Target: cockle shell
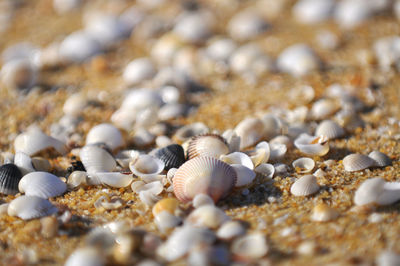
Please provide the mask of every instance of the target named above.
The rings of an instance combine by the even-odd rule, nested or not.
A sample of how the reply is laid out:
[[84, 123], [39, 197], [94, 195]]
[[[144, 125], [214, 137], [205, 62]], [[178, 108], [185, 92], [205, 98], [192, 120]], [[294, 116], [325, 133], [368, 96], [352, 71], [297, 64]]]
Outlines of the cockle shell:
[[64, 193], [67, 189], [67, 185], [63, 182], [56, 176], [50, 173], [44, 172], [33, 172], [24, 176], [20, 181], [18, 187], [20, 192], [24, 193], [28, 196], [36, 196], [44, 198], [56, 197]]
[[218, 158], [222, 155], [229, 153], [229, 148], [225, 140], [220, 136], [216, 134], [206, 134], [204, 135], [200, 135], [193, 137], [189, 143], [188, 149], [187, 156], [189, 160], [194, 158], [198, 156], [204, 156]]
[[381, 178], [372, 178], [364, 181], [360, 186], [355, 193], [354, 198], [354, 203], [359, 206], [368, 204], [375, 203], [379, 205], [389, 205], [394, 203], [400, 199], [400, 182], [387, 182]]
[[185, 162], [185, 158], [184, 151], [181, 145], [177, 144], [172, 144], [165, 147], [158, 149], [156, 153], [155, 152], [155, 157], [163, 161], [165, 165], [165, 169], [168, 170], [172, 168], [178, 168]]
[[315, 193], [319, 190], [320, 186], [318, 185], [316, 177], [312, 175], [305, 175], [300, 178], [293, 183], [290, 189], [291, 194], [295, 196], [306, 196], [311, 195]]
[[124, 174], [117, 172], [98, 172], [94, 174], [93, 174], [101, 183], [116, 188], [121, 188], [129, 186], [132, 182], [134, 178], [130, 175]]
[[315, 164], [314, 160], [310, 158], [303, 157], [293, 161], [292, 165], [298, 173], [306, 173], [311, 172], [314, 168]]
[[51, 215], [57, 212], [59, 210], [55, 206], [51, 204], [48, 200], [40, 197], [34, 196], [28, 196], [24, 195], [17, 198], [10, 202], [8, 209], [8, 215], [13, 216], [17, 216], [22, 219], [27, 220]]
[[365, 155], [359, 154], [351, 154], [346, 156], [343, 160], [343, 165], [345, 170], [350, 172], [363, 170], [370, 167], [375, 165], [375, 160]]
[[173, 179], [173, 186], [175, 195], [180, 201], [185, 202], [191, 201], [197, 194], [206, 194], [212, 197], [215, 202], [227, 195], [233, 187], [237, 178], [235, 170], [227, 164], [213, 157], [197, 157], [184, 163], [177, 171]]
[[252, 170], [253, 168], [254, 170], [254, 165], [251, 159], [247, 154], [240, 152], [235, 152], [225, 155], [221, 155], [220, 160], [221, 160], [226, 163], [231, 164], [239, 164], [244, 166]]
[[294, 145], [303, 153], [310, 156], [322, 156], [328, 153], [329, 151], [329, 146], [328, 139], [324, 136], [311, 136], [305, 133], [303, 133], [294, 141]]
[[194, 226], [206, 227], [212, 229], [217, 229], [221, 225], [231, 219], [226, 215], [224, 211], [213, 205], [204, 205], [192, 211], [185, 221], [186, 222]]
[[315, 134], [317, 136], [323, 135], [330, 139], [340, 138], [340, 137], [344, 136], [345, 132], [343, 128], [335, 122], [331, 120], [325, 120], [321, 122], [316, 129]]
[[9, 163], [0, 166], [0, 193], [8, 195], [17, 194], [18, 192], [18, 184], [21, 178], [22, 178], [22, 174], [18, 167], [13, 164]]
[[146, 177], [158, 175], [160, 173], [164, 170], [165, 165], [163, 161], [153, 156], [143, 154], [145, 155], [140, 155], [138, 159], [136, 161], [132, 161], [129, 166], [133, 174], [139, 177], [144, 178]]
[[80, 158], [86, 170], [89, 174], [93, 174], [97, 172], [108, 172], [113, 171], [116, 167], [116, 162], [112, 155], [107, 151], [95, 145], [88, 145], [83, 147], [80, 151]]
[[121, 132], [114, 126], [110, 124], [104, 123], [95, 126], [91, 128], [87, 135], [86, 140], [86, 145], [93, 144], [98, 144], [102, 143], [106, 144], [109, 149], [114, 150], [122, 146], [123, 146], [124, 142]]
[[371, 151], [373, 152], [369, 153], [368, 157], [372, 158], [375, 162], [374, 166], [380, 167], [384, 167], [392, 164], [392, 162], [390, 158], [385, 154], [381, 152], [377, 151]]
[[65, 264], [65, 266], [101, 266], [105, 265], [105, 259], [100, 251], [94, 247], [83, 247], [85, 248], [80, 248], [74, 251], [68, 258]]
[[243, 236], [235, 240], [232, 244], [231, 251], [236, 255], [242, 258], [249, 259], [255, 259], [253, 260], [259, 259], [267, 254], [269, 249], [267, 242], [263, 233], [252, 233]]
[[156, 70], [153, 63], [152, 63], [150, 59], [146, 58], [139, 58], [130, 62], [125, 68], [125, 69], [123, 73], [123, 78], [126, 84], [130, 86], [131, 85], [135, 85], [145, 80], [151, 79], [156, 73]]
[[277, 66], [281, 71], [286, 72], [296, 77], [303, 76], [314, 70], [318, 69], [320, 64], [319, 60], [312, 49], [308, 46], [304, 44], [296, 44], [287, 48], [283, 51], [281, 53], [277, 59]]
[[263, 138], [265, 134], [265, 129], [264, 124], [261, 119], [255, 118], [247, 118], [243, 120], [235, 127], [235, 131], [237, 135], [241, 138], [240, 145], [240, 149], [243, 149], [251, 146], [255, 144]]

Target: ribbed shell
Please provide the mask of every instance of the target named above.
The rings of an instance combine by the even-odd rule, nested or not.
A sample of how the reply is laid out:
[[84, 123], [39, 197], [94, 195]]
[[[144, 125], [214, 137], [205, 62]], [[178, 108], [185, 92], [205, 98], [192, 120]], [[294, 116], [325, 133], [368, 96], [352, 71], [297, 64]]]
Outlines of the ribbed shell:
[[27, 220], [41, 217], [50, 215], [55, 213], [59, 210], [46, 199], [40, 197], [34, 196], [21, 196], [11, 201], [8, 207], [8, 215], [13, 216], [17, 216], [22, 219]]
[[367, 156], [371, 158], [375, 161], [375, 165], [374, 166], [380, 167], [384, 167], [392, 164], [392, 162], [390, 158], [385, 154], [381, 152], [377, 151], [373, 151]]
[[66, 191], [67, 187], [66, 183], [62, 182], [58, 177], [50, 173], [46, 172], [33, 172], [24, 176], [20, 181], [18, 187], [20, 192], [24, 193], [28, 196], [37, 196], [43, 198], [48, 198], [58, 196], [62, 194]]
[[185, 158], [184, 151], [181, 145], [177, 144], [172, 144], [158, 150], [154, 155], [165, 163], [165, 169], [168, 170], [172, 168], [178, 168], [185, 162]]
[[103, 149], [95, 145], [87, 145], [82, 148], [80, 152], [80, 158], [84, 166], [88, 173], [104, 172], [113, 171], [116, 166], [116, 161], [110, 153]]
[[231, 190], [236, 182], [237, 177], [234, 169], [229, 165], [213, 157], [197, 157], [184, 163], [177, 171], [174, 177], [173, 182], [174, 193], [179, 200], [183, 202], [189, 202], [198, 194], [207, 194], [216, 202], [228, 194]]
[[318, 184], [315, 176], [311, 175], [305, 175], [299, 179], [291, 186], [290, 191], [294, 196], [306, 196], [311, 195], [317, 192], [320, 188]]
[[343, 165], [345, 170], [350, 172], [363, 170], [372, 166], [375, 165], [375, 160], [365, 155], [361, 154], [350, 154], [343, 159]]
[[21, 178], [22, 178], [22, 174], [18, 167], [16, 165], [9, 163], [10, 164], [5, 164], [1, 166], [0, 167], [0, 193], [10, 195], [18, 193], [18, 184]]
[[345, 134], [345, 132], [343, 128], [335, 122], [331, 120], [326, 120], [322, 122], [318, 125], [318, 126], [315, 133], [316, 136], [324, 135], [325, 136], [329, 139], [333, 139], [341, 137]]
[[229, 153], [229, 148], [224, 138], [216, 134], [204, 134], [206, 135], [201, 135], [193, 137], [189, 143], [188, 149], [188, 153], [187, 155], [188, 159], [192, 159], [199, 156], [204, 156], [218, 158], [222, 155]]

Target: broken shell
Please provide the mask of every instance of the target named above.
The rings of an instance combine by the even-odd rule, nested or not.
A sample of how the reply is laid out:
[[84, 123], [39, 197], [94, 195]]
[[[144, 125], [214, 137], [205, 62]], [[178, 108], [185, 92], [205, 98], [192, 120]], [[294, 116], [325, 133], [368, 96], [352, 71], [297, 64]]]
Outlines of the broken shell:
[[67, 190], [67, 185], [63, 182], [56, 176], [50, 173], [44, 172], [33, 172], [24, 176], [20, 181], [18, 187], [20, 192], [28, 196], [36, 196], [40, 197], [45, 198], [55, 197], [63, 194]]
[[236, 180], [235, 187], [238, 187], [245, 186], [251, 183], [254, 179], [256, 175], [254, 171], [247, 167], [240, 164], [231, 164], [231, 167], [233, 167], [236, 173], [237, 178]]
[[339, 215], [339, 213], [334, 209], [323, 203], [319, 203], [321, 204], [317, 204], [313, 209], [313, 212], [311, 218], [311, 220], [319, 222], [325, 222], [330, 221], [336, 219]]
[[105, 265], [105, 259], [102, 254], [99, 250], [93, 247], [83, 247], [85, 248], [80, 248], [74, 251], [68, 258], [65, 264], [65, 266], [101, 266]]
[[80, 151], [79, 155], [82, 162], [86, 170], [89, 174], [93, 174], [97, 172], [108, 172], [113, 171], [116, 167], [116, 162], [112, 155], [107, 151], [95, 145], [88, 145], [83, 147]]
[[371, 178], [373, 179], [368, 179], [363, 182], [360, 186], [355, 193], [354, 198], [354, 203], [359, 206], [368, 204], [375, 203], [379, 205], [389, 205], [394, 203], [400, 199], [400, 182], [386, 182], [381, 178]]
[[315, 167], [315, 163], [313, 159], [304, 157], [303, 157], [296, 160], [292, 163], [292, 165], [298, 173], [307, 173], [311, 172], [314, 168]]
[[346, 156], [343, 160], [343, 165], [345, 170], [350, 172], [363, 170], [372, 166], [375, 165], [375, 160], [365, 155], [359, 154], [351, 154]]
[[214, 205], [214, 201], [213, 200], [209, 195], [205, 194], [197, 194], [193, 199], [192, 204], [194, 208], [199, 208], [200, 206], [209, 205]]
[[185, 221], [189, 223], [194, 226], [206, 227], [211, 229], [215, 229], [219, 228], [219, 226], [229, 220], [231, 219], [226, 215], [224, 211], [213, 205], [204, 205], [198, 208], [197, 208], [193, 211], [190, 214]]
[[307, 74], [312, 71], [318, 69], [320, 64], [319, 60], [312, 49], [308, 46], [304, 44], [296, 44], [287, 48], [283, 51], [281, 53], [277, 59], [277, 66], [282, 72], [286, 72], [296, 77], [302, 76]]
[[33, 157], [31, 161], [32, 161], [32, 166], [38, 171], [49, 172], [51, 170], [51, 166], [50, 162], [46, 159], [42, 157]]
[[69, 189], [73, 189], [80, 186], [81, 185], [86, 185], [87, 183], [87, 173], [83, 171], [74, 171], [68, 176], [67, 185]]
[[264, 235], [261, 233], [252, 233], [241, 237], [235, 240], [232, 244], [231, 250], [233, 253], [241, 258], [251, 259], [254, 260], [259, 259], [267, 254], [269, 248]]
[[293, 183], [290, 189], [291, 194], [295, 196], [306, 196], [311, 195], [317, 192], [320, 188], [320, 186], [318, 185], [316, 177], [312, 175], [305, 175], [300, 178]]
[[185, 158], [184, 151], [181, 145], [177, 144], [172, 144], [165, 147], [158, 149], [156, 153], [155, 152], [155, 157], [163, 161], [165, 165], [165, 169], [168, 170], [172, 168], [178, 168], [185, 162]]
[[98, 172], [93, 175], [102, 183], [115, 188], [121, 188], [129, 186], [132, 182], [134, 178], [130, 175], [124, 174], [117, 172]]
[[372, 158], [375, 162], [374, 166], [380, 167], [384, 167], [392, 164], [392, 162], [390, 158], [385, 154], [381, 152], [377, 151], [371, 151], [373, 152], [369, 153], [368, 157]]
[[124, 201], [120, 198], [115, 196], [110, 198], [107, 196], [101, 196], [95, 201], [94, 206], [97, 208], [101, 208], [101, 207], [107, 210], [112, 210], [121, 208], [124, 204]]
[[247, 153], [250, 157], [255, 167], [259, 165], [260, 164], [265, 163], [269, 160], [270, 154], [270, 148], [269, 144], [265, 141], [264, 141], [257, 144], [254, 150], [248, 151]]
[[264, 137], [265, 133], [264, 123], [260, 119], [256, 118], [247, 118], [243, 120], [234, 128], [235, 132], [240, 138], [241, 139], [240, 144], [240, 149], [243, 149], [251, 146], [255, 144], [259, 141]]
[[206, 134], [204, 135], [200, 135], [193, 137], [189, 143], [187, 155], [188, 159], [192, 159], [198, 156], [214, 157], [218, 159], [222, 155], [229, 153], [229, 148], [223, 137], [216, 134]]
[[225, 240], [231, 240], [236, 237], [243, 235], [246, 233], [246, 229], [245, 228], [240, 222], [236, 221], [227, 221], [219, 228], [216, 234], [218, 238]]
[[180, 215], [179, 202], [179, 201], [174, 198], [164, 198], [156, 203], [153, 207], [152, 210], [153, 215], [156, 216], [160, 213], [164, 211], [165, 211], [173, 215], [178, 216]]
[[343, 128], [335, 122], [331, 120], [325, 120], [320, 123], [316, 129], [315, 134], [317, 136], [323, 135], [327, 137], [329, 139], [333, 139], [342, 137], [345, 133]]
[[224, 197], [230, 192], [234, 185], [237, 177], [234, 169], [229, 165], [215, 158], [209, 157], [197, 157], [184, 163], [177, 171], [173, 179], [173, 186], [175, 195], [180, 201], [185, 202], [191, 201], [197, 194], [206, 194], [212, 197], [215, 202]]
[[271, 164], [261, 164], [255, 168], [254, 171], [258, 174], [262, 175], [264, 177], [269, 178], [273, 178], [275, 171], [275, 169], [273, 165]]
[[123, 146], [124, 142], [121, 134], [119, 130], [114, 126], [110, 124], [105, 123], [94, 126], [88, 133], [86, 139], [86, 145], [93, 144], [99, 144], [103, 143], [107, 145], [107, 147], [111, 149], [111, 150], [115, 150], [120, 147]]
[[18, 194], [18, 184], [22, 177], [22, 173], [16, 165], [9, 163], [10, 164], [5, 164], [1, 166], [0, 167], [0, 193], [8, 195]]
[[240, 137], [238, 136], [237, 135], [234, 130], [230, 129], [227, 129], [222, 135], [228, 144], [229, 148], [229, 151], [232, 153], [240, 150]]
[[328, 153], [329, 151], [329, 146], [328, 139], [324, 136], [311, 136], [305, 133], [303, 133], [294, 141], [294, 145], [303, 153], [310, 156], [322, 156]]
[[139, 58], [132, 61], [126, 66], [124, 71], [123, 74], [123, 78], [126, 84], [130, 86], [138, 84], [143, 81], [150, 79], [156, 74], [156, 70], [153, 63], [147, 58]]
[[254, 167], [253, 163], [251, 159], [247, 154], [240, 152], [234, 152], [227, 155], [221, 155], [220, 160], [221, 160], [226, 163], [231, 164], [239, 164], [244, 166], [252, 170]]
[[200, 135], [203, 134], [207, 134], [209, 131], [208, 127], [204, 124], [200, 122], [196, 123], [195, 123], [184, 126], [178, 129], [175, 134], [174, 137], [179, 143], [182, 143], [194, 136]]
[[59, 210], [54, 206], [46, 199], [40, 197], [34, 196], [25, 196], [25, 195], [17, 198], [10, 202], [8, 209], [8, 215], [13, 216], [17, 216], [22, 219], [27, 220], [41, 217], [50, 215], [55, 213]]
[[139, 177], [144, 178], [158, 175], [160, 173], [164, 170], [165, 165], [163, 161], [153, 156], [149, 155], [140, 155], [138, 159], [136, 161], [132, 161], [129, 165], [129, 167], [133, 174]]

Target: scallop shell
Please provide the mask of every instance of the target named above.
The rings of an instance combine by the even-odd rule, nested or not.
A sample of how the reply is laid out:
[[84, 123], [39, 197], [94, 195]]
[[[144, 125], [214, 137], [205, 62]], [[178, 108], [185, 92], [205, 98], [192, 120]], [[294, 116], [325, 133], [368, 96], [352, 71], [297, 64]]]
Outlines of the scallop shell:
[[80, 151], [79, 155], [82, 162], [86, 170], [89, 174], [93, 174], [97, 172], [108, 172], [113, 171], [116, 167], [116, 162], [112, 155], [107, 151], [95, 145], [88, 145], [83, 147]]
[[87, 135], [86, 140], [86, 145], [102, 143], [106, 144], [109, 149], [114, 150], [124, 145], [124, 141], [123, 140], [122, 135], [118, 129], [114, 126], [110, 124], [104, 123], [95, 126], [91, 128]]
[[180, 201], [185, 202], [191, 201], [197, 194], [206, 194], [212, 197], [215, 202], [227, 195], [233, 187], [237, 178], [235, 170], [227, 164], [213, 157], [197, 157], [188, 161], [181, 166], [176, 173], [173, 179], [173, 186], [175, 195]]
[[18, 167], [13, 164], [9, 163], [1, 166], [0, 167], [0, 193], [8, 195], [18, 194], [18, 184], [21, 178], [22, 178], [22, 174]]
[[343, 165], [345, 170], [350, 172], [363, 170], [370, 167], [375, 165], [375, 160], [365, 155], [359, 154], [351, 154], [346, 156], [343, 160]]
[[67, 185], [63, 182], [56, 176], [52, 174], [45, 172], [33, 172], [24, 176], [20, 181], [18, 187], [20, 192], [28, 196], [36, 196], [44, 198], [56, 197], [64, 193], [67, 189]]
[[292, 163], [292, 166], [295, 168], [296, 172], [303, 173], [307, 173], [311, 172], [314, 168], [315, 167], [315, 163], [313, 159], [304, 157], [303, 157], [296, 160]]
[[98, 172], [94, 174], [97, 179], [103, 184], [116, 188], [121, 188], [129, 186], [132, 182], [134, 178], [130, 175], [124, 174], [117, 172]]
[[269, 249], [267, 242], [263, 233], [252, 233], [241, 237], [235, 240], [232, 244], [231, 251], [236, 255], [242, 258], [255, 260], [259, 259], [267, 254]]
[[374, 166], [380, 167], [384, 167], [392, 164], [392, 162], [390, 158], [385, 154], [381, 152], [377, 151], [371, 151], [373, 152], [369, 153], [368, 157], [372, 158], [375, 162]]
[[218, 158], [222, 155], [229, 153], [229, 148], [225, 140], [220, 136], [216, 134], [206, 134], [204, 135], [200, 135], [193, 137], [189, 143], [187, 155], [188, 159], [192, 159], [198, 156], [202, 156]]
[[306, 196], [311, 195], [317, 192], [320, 188], [320, 186], [318, 185], [316, 177], [312, 175], [305, 175], [297, 180], [293, 183], [290, 189], [291, 194], [295, 196]]
[[344, 136], [345, 132], [343, 128], [335, 122], [331, 120], [325, 120], [320, 123], [316, 129], [315, 134], [317, 136], [323, 135], [330, 139], [340, 138], [340, 137]]
[[19, 168], [22, 173], [22, 175], [24, 175], [31, 172], [34, 172], [35, 170], [32, 163], [32, 159], [26, 154], [22, 152], [16, 152], [15, 156], [14, 157], [14, 164]]
[[100, 251], [94, 247], [83, 247], [85, 248], [80, 248], [76, 250], [70, 255], [65, 263], [65, 266], [101, 266], [105, 265], [106, 259], [105, 259]]
[[48, 200], [40, 197], [34, 196], [28, 196], [24, 195], [17, 198], [10, 202], [8, 209], [8, 215], [13, 216], [17, 216], [22, 219], [27, 220], [51, 215], [57, 212], [59, 210], [55, 206], [51, 204]]
[[182, 127], [177, 130], [174, 136], [175, 139], [180, 143], [182, 143], [194, 136], [200, 135], [203, 134], [207, 134], [209, 131], [208, 127], [204, 124], [200, 122], [190, 124]]
[[263, 138], [265, 134], [265, 129], [264, 124], [261, 119], [255, 118], [246, 118], [237, 125], [234, 129], [236, 133], [241, 139], [240, 145], [240, 149], [243, 149], [251, 146], [255, 144]]
[[133, 174], [137, 176], [142, 178], [151, 176], [155, 176], [162, 172], [164, 169], [165, 165], [163, 161], [153, 156], [149, 155], [140, 155], [138, 159], [137, 160], [130, 163], [129, 167]]
[[226, 215], [224, 211], [213, 205], [204, 205], [192, 211], [185, 221], [189, 223], [194, 226], [200, 227], [204, 227], [212, 229], [217, 229], [221, 225], [231, 219]]
[[310, 156], [322, 156], [328, 153], [329, 151], [329, 146], [328, 139], [324, 136], [311, 136], [305, 133], [303, 133], [294, 141], [294, 145], [303, 153]]
[[149, 58], [139, 58], [132, 61], [126, 66], [124, 71], [123, 74], [123, 78], [126, 84], [130, 86], [138, 84], [143, 81], [146, 80], [150, 79], [156, 74], [156, 70], [154, 65]]
[[313, 209], [313, 214], [312, 212], [311, 220], [319, 222], [325, 222], [330, 221], [336, 219], [339, 215], [339, 213], [334, 209], [325, 204], [321, 203], [322, 204], [317, 204]]
[[177, 144], [172, 144], [157, 150], [157, 151], [154, 156], [163, 161], [165, 165], [165, 169], [168, 170], [172, 168], [178, 168], [185, 162], [185, 158], [184, 151], [181, 145]]
[[254, 165], [251, 159], [247, 154], [240, 152], [234, 152], [227, 155], [221, 155], [220, 160], [221, 160], [226, 163], [231, 164], [239, 164], [244, 166], [252, 170], [253, 168], [254, 170]]

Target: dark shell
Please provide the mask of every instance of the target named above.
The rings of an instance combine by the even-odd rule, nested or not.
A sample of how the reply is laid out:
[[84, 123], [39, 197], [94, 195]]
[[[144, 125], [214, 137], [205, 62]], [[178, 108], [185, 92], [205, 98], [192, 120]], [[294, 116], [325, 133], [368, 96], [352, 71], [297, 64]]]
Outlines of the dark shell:
[[185, 162], [185, 158], [184, 151], [181, 145], [176, 144], [172, 144], [158, 150], [154, 155], [165, 163], [165, 169], [168, 170], [172, 168], [178, 168]]
[[0, 167], [0, 193], [11, 195], [15, 194], [19, 192], [18, 187], [19, 182], [22, 178], [22, 174], [18, 167], [16, 165], [9, 163], [10, 164], [5, 164], [1, 166]]

